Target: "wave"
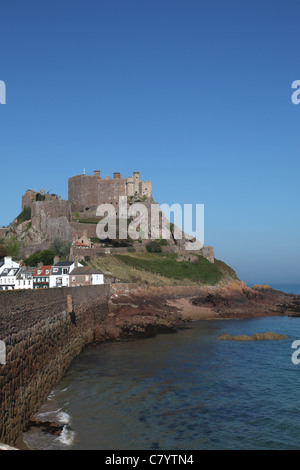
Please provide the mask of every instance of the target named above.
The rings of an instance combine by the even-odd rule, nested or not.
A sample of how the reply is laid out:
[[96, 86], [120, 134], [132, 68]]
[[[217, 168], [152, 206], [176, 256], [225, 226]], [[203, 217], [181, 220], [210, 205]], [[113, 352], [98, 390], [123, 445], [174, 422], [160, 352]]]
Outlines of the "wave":
[[61, 411], [57, 414], [57, 420], [58, 420], [60, 424], [69, 424], [71, 419], [70, 415], [67, 412]]
[[70, 430], [66, 424], [63, 428], [62, 432], [58, 439], [62, 444], [69, 446], [73, 443], [75, 436], [75, 435], [74, 431]]

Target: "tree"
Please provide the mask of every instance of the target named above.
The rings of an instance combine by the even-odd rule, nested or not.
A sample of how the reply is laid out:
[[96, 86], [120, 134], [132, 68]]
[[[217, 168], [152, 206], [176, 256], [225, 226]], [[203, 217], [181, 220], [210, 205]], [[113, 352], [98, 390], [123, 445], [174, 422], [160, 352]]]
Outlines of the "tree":
[[31, 255], [26, 259], [25, 260], [25, 266], [36, 267], [39, 263], [43, 263], [43, 265], [51, 265], [53, 264], [53, 260], [55, 256], [55, 252], [51, 250], [47, 250], [39, 251]]
[[7, 253], [9, 256], [16, 257], [18, 256], [19, 246], [18, 247], [18, 242], [13, 235], [9, 240], [7, 244]]
[[62, 240], [58, 238], [55, 238], [52, 243], [50, 249], [55, 252], [55, 254], [61, 257], [67, 257], [69, 254], [70, 253], [71, 243], [67, 241]]
[[40, 252], [39, 257], [41, 263], [42, 261], [43, 265], [51, 265], [53, 264], [53, 260], [55, 256], [55, 252], [53, 250], [49, 249], [48, 250], [44, 250]]
[[1, 244], [0, 245], [0, 258], [2, 258], [6, 256], [7, 256], [8, 252], [7, 254], [7, 249], [5, 245]]

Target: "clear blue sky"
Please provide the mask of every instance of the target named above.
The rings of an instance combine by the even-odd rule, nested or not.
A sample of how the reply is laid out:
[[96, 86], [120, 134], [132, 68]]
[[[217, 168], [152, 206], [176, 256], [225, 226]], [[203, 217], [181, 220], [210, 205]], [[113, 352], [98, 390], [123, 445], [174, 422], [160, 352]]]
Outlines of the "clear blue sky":
[[20, 211], [21, 197], [26, 189], [43, 188], [67, 198], [67, 181], [69, 176], [98, 169], [105, 175], [119, 170], [125, 177], [138, 170], [144, 180], [152, 179], [154, 199], [161, 203], [205, 203], [205, 244], [215, 246], [215, 256], [230, 264], [246, 282], [300, 282], [299, 211], [300, 107], [291, 103], [291, 83], [300, 78], [299, 54], [300, 32], [299, 24], [300, 2], [295, 0], [208, 1], [196, 0], [38, 0], [12, 0], [0, 3], [0, 77], [7, 85], [7, 105], [0, 105], [1, 209], [0, 225], [8, 225]]

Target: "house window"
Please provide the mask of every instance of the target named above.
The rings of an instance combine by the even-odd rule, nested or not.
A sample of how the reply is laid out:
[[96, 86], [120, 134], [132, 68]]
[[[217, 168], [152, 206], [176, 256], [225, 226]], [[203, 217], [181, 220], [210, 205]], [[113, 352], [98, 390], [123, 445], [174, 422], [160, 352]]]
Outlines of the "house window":
[[89, 276], [86, 276], [86, 282], [89, 282]]
[[75, 282], [76, 279], [74, 275], [72, 278], [72, 282]]
[[63, 269], [63, 274], [66, 274], [64, 275], [68, 274], [68, 269], [66, 268]]

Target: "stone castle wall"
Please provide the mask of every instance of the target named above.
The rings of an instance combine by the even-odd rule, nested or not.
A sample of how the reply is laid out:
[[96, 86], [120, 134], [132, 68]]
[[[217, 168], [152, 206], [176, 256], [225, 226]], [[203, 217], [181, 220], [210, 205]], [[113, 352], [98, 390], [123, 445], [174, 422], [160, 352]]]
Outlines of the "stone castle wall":
[[72, 222], [71, 221], [70, 225], [72, 228], [74, 236], [76, 234], [80, 234], [86, 231], [88, 238], [97, 238], [97, 234], [96, 230], [97, 228], [97, 224]]
[[69, 200], [71, 204], [71, 208], [73, 212], [80, 212], [88, 210], [95, 210], [98, 205], [107, 203], [112, 204], [118, 209], [119, 196], [138, 196], [142, 197], [145, 195], [152, 196], [152, 184], [150, 181], [146, 182], [140, 180], [140, 176], [139, 172], [135, 172], [133, 176], [123, 179], [120, 173], [114, 173], [113, 180], [110, 177], [100, 178], [100, 171], [95, 171], [93, 175], [79, 175], [69, 178]]
[[[196, 257], [197, 254], [207, 259], [209, 262], [214, 263], [214, 251], [213, 247], [204, 247], [199, 250], [185, 250], [185, 248], [176, 245], [172, 246], [162, 246], [162, 252], [169, 253], [174, 253], [179, 255], [178, 261], [184, 260], [189, 261]], [[93, 248], [86, 248], [72, 247], [71, 251], [71, 255], [72, 259], [78, 258], [83, 260], [86, 255], [92, 258], [99, 255], [110, 254], [125, 254], [129, 251], [127, 247], [102, 247], [96, 244]], [[144, 245], [150, 241], [146, 239], [146, 243], [140, 244], [138, 243], [134, 245], [133, 252], [146, 252], [146, 246]]]
[[[3, 291], [0, 295], [0, 339], [6, 343], [6, 365], [0, 365], [0, 442], [13, 445], [22, 432], [24, 424], [28, 421], [34, 412], [45, 402], [48, 395], [61, 379], [74, 358], [80, 353], [85, 346], [94, 340], [95, 330], [107, 317], [110, 292], [109, 285], [73, 288], [49, 289], [34, 291]], [[70, 296], [73, 306], [70, 310]], [[73, 309], [73, 314], [68, 313]]]
[[32, 202], [32, 217], [41, 217], [45, 216], [49, 218], [66, 217], [70, 222], [71, 218], [71, 205], [68, 200], [63, 200], [60, 198], [51, 198], [44, 201]]
[[214, 251], [213, 247], [203, 247], [202, 249], [198, 250], [186, 250], [183, 246], [179, 246], [175, 245], [176, 246], [163, 246], [162, 249], [163, 252], [175, 253], [179, 255], [184, 259], [188, 260], [191, 256], [195, 255], [199, 255], [207, 259], [209, 262], [214, 263]]

